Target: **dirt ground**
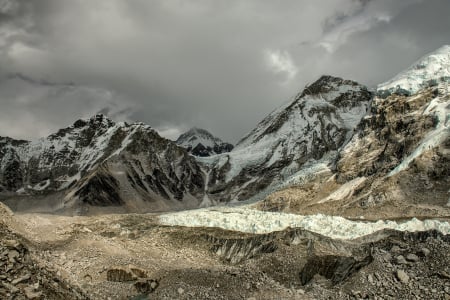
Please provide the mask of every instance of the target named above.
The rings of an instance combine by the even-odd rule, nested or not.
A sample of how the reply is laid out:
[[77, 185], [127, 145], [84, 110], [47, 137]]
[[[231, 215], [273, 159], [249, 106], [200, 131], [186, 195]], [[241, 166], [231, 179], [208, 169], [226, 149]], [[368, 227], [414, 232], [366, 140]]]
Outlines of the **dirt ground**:
[[[211, 228], [168, 227], [159, 225], [155, 214], [132, 214], [72, 217], [40, 214], [11, 214], [3, 209], [2, 221], [20, 237], [28, 248], [32, 261], [41, 268], [53, 272], [57, 278], [80, 291], [78, 296], [72, 295], [73, 299], [79, 299], [81, 294], [90, 299], [380, 299], [394, 298], [386, 293], [404, 290], [406, 300], [412, 295], [427, 296], [441, 285], [436, 299], [450, 299], [450, 281], [447, 277], [450, 263], [448, 253], [450, 243], [447, 238], [431, 233], [418, 238], [400, 235], [391, 239], [389, 233], [383, 233], [378, 236], [351, 241], [334, 240], [299, 229], [288, 229], [284, 231], [260, 235], [240, 233]], [[405, 285], [396, 278], [395, 252], [388, 259], [385, 253], [390, 251], [394, 242], [400, 245], [403, 254], [415, 253], [428, 244], [433, 254], [414, 265], [409, 262], [401, 267], [410, 273], [410, 285]], [[369, 246], [380, 239], [385, 239], [372, 252], [374, 262], [356, 272], [347, 265], [349, 257], [360, 259], [368, 255]], [[306, 272], [316, 274], [308, 284], [302, 284], [301, 273], [309, 261], [312, 268]], [[343, 267], [349, 275], [343, 282], [332, 283], [330, 278]], [[325, 256], [332, 259], [331, 267], [324, 268], [313, 259]], [[420, 276], [421, 272], [442, 274], [427, 281]], [[368, 277], [373, 284], [372, 289], [367, 283]], [[136, 271], [139, 276], [127, 278]], [[344, 266], [340, 266], [336, 261], [345, 261]], [[144, 288], [137, 286], [138, 281], [143, 283]], [[382, 285], [384, 281], [389, 282], [388, 286]], [[415, 280], [424, 283], [415, 285]], [[418, 289], [423, 285], [427, 290]], [[12, 294], [11, 299], [19, 299]]]

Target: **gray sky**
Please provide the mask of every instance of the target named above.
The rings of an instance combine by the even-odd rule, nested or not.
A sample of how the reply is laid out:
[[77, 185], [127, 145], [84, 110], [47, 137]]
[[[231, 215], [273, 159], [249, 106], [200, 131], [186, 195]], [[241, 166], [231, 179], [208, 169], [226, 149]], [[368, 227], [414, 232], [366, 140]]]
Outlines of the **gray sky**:
[[278, 1], [266, 0], [192, 0], [0, 0], [0, 135], [18, 138], [34, 138], [44, 136], [81, 118], [100, 112], [106, 113], [115, 120], [142, 121], [154, 127], [167, 137], [174, 138], [181, 132], [193, 126], [201, 127], [226, 140], [235, 142], [254, 127], [266, 114], [290, 99], [306, 85], [324, 74], [344, 77], [372, 86], [389, 79], [425, 54], [450, 42], [450, 0], [329, 0], [314, 1], [288, 0]]

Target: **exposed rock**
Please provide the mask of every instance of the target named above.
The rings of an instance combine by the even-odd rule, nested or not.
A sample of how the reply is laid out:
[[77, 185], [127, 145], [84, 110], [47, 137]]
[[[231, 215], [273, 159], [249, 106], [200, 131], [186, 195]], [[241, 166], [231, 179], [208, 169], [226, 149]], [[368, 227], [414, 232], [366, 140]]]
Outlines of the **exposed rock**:
[[429, 256], [431, 252], [429, 252], [431, 251], [427, 248], [424, 247], [420, 249], [419, 254], [420, 255], [424, 257], [425, 257]]
[[396, 257], [395, 260], [397, 264], [407, 264], [407, 262], [403, 255], [400, 255]]
[[139, 293], [146, 294], [151, 293], [157, 288], [159, 284], [157, 280], [149, 279], [138, 279], [134, 284], [134, 286]]
[[[78, 288], [69, 283], [51, 268], [42, 265], [31, 259], [28, 248], [19, 240], [17, 235], [13, 234], [0, 220], [0, 268], [2, 268], [2, 272], [0, 272], [0, 298], [5, 299], [13, 298], [16, 299], [87, 299], [84, 293]], [[7, 296], [8, 294], [13, 296], [14, 297]]]
[[409, 276], [407, 275], [405, 271], [401, 270], [397, 270], [396, 275], [399, 281], [400, 280], [402, 283], [407, 284], [409, 280]]
[[417, 255], [413, 254], [409, 254], [406, 256], [406, 260], [408, 261], [415, 262], [419, 261], [419, 257]]
[[35, 291], [35, 288], [33, 286], [29, 286], [25, 288], [24, 289], [25, 294], [28, 300], [29, 299], [40, 299], [43, 293], [41, 292], [43, 291]]
[[108, 281], [119, 282], [133, 281], [135, 279], [132, 273], [129, 271], [122, 268], [112, 268], [107, 271], [107, 279]]
[[370, 255], [361, 260], [357, 260], [352, 257], [333, 256], [316, 256], [309, 258], [306, 264], [300, 272], [300, 278], [303, 285], [307, 284], [314, 276], [315, 274], [319, 274], [330, 280], [335, 284], [341, 282], [362, 268], [368, 265], [373, 261], [373, 257]]

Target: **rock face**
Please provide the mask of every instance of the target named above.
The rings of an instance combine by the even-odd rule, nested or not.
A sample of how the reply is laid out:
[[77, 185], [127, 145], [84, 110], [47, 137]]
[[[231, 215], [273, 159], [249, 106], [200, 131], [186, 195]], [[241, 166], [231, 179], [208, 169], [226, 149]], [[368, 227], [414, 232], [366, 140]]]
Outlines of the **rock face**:
[[229, 152], [233, 149], [233, 145], [229, 143], [223, 142], [220, 138], [216, 137], [206, 130], [194, 127], [189, 130], [181, 135], [176, 141], [177, 144], [184, 148], [190, 153], [195, 156], [204, 157]]
[[339, 152], [337, 157], [329, 167], [329, 173], [322, 177], [317, 177], [289, 190], [281, 191], [270, 196], [262, 207], [264, 209], [278, 209], [286, 211], [303, 211], [337, 214], [349, 217], [364, 216], [372, 219], [424, 215], [448, 215], [448, 200], [450, 160], [450, 94], [448, 86], [450, 79], [446, 74], [450, 66], [450, 47], [446, 46], [434, 53], [420, 60], [409, 69], [401, 73], [388, 83], [380, 85], [376, 96], [371, 103], [370, 110], [358, 125], [352, 138]]
[[247, 199], [271, 185], [281, 182], [302, 169], [305, 164], [320, 160], [327, 155], [332, 155], [350, 139], [354, 129], [366, 113], [372, 98], [372, 93], [365, 87], [353, 81], [329, 76], [322, 76], [318, 81], [307, 87], [290, 103], [281, 107], [272, 113], [259, 123], [257, 127], [241, 140], [231, 152], [213, 157], [208, 161], [210, 173], [209, 180], [209, 196], [219, 201], [242, 200]]
[[196, 198], [200, 198], [203, 191], [203, 175], [196, 161], [187, 152], [170, 141], [161, 137], [150, 127], [141, 123], [132, 124], [122, 123], [115, 123], [102, 115], [97, 115], [89, 119], [76, 121], [73, 125], [47, 137], [33, 142], [15, 140], [8, 138], [0, 138], [0, 183], [6, 191], [33, 196], [62, 192], [65, 202], [61, 205], [74, 207], [87, 206], [118, 206], [134, 208], [141, 207], [155, 209], [167, 209], [171, 207], [194, 207], [198, 204]]

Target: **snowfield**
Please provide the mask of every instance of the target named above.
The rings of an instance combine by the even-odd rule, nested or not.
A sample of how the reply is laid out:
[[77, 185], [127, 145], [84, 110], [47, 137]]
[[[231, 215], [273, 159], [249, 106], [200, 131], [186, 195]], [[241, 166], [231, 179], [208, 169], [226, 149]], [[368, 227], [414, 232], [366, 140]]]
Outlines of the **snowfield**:
[[450, 224], [446, 222], [434, 220], [429, 220], [421, 221], [415, 218], [405, 222], [386, 221], [380, 220], [376, 222], [354, 221], [348, 220], [342, 217], [334, 216], [329, 216], [320, 214], [307, 216], [275, 212], [267, 212], [255, 210], [247, 207], [216, 207], [212, 208], [195, 210], [164, 214], [159, 216], [160, 224], [174, 226], [201, 227], [213, 227], [242, 232], [260, 234], [283, 230], [287, 228], [301, 228], [307, 230], [335, 239], [349, 240], [364, 236], [385, 229], [392, 229], [400, 231], [411, 231], [409, 232], [432, 230], [434, 229], [444, 234], [450, 234]]
[[450, 79], [450, 45], [446, 45], [423, 57], [406, 70], [400, 73], [390, 80], [379, 85], [377, 89], [379, 91], [387, 90], [392, 92], [400, 88], [407, 90], [412, 94], [414, 94], [421, 89], [428, 86], [431, 81], [436, 81], [436, 83], [443, 82], [448, 82]]

